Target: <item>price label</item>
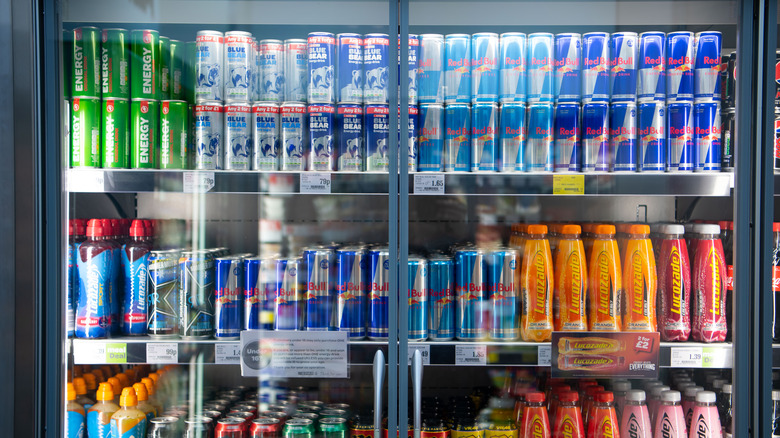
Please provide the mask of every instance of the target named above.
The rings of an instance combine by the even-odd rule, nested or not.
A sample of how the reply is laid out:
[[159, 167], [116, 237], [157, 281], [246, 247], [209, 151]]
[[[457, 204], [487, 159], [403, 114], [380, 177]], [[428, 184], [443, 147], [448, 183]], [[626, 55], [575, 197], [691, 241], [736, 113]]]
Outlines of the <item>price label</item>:
[[445, 193], [445, 175], [441, 174], [414, 174], [414, 194], [423, 194], [436, 195]]
[[731, 368], [733, 365], [733, 360], [732, 351], [730, 348], [712, 347], [702, 347], [702, 367], [707, 368]]
[[221, 343], [215, 344], [215, 364], [233, 364], [240, 365], [241, 346], [239, 342], [232, 342], [230, 343]]
[[487, 346], [483, 345], [456, 345], [455, 354], [455, 365], [487, 365]]
[[539, 345], [537, 351], [537, 366], [550, 366], [551, 364], [552, 350], [551, 345]]
[[584, 175], [553, 175], [553, 195], [584, 195]]
[[81, 340], [73, 340], [74, 364], [104, 364], [106, 357], [106, 342], [100, 342]]
[[165, 364], [178, 363], [178, 345], [175, 343], [146, 343], [146, 362], [152, 364]]
[[300, 173], [300, 193], [311, 194], [331, 194], [331, 173], [307, 172]]
[[215, 187], [215, 173], [212, 171], [187, 171], [183, 173], [183, 193], [206, 193]]
[[69, 192], [105, 192], [105, 171], [98, 169], [71, 169], [67, 176], [67, 187]]
[[421, 353], [422, 365], [430, 365], [430, 345], [420, 345], [408, 344], [408, 364], [411, 365], [412, 358], [415, 351], [419, 350]]
[[691, 367], [698, 368], [702, 367], [703, 361], [703, 352], [701, 347], [672, 347], [670, 365], [673, 367]]

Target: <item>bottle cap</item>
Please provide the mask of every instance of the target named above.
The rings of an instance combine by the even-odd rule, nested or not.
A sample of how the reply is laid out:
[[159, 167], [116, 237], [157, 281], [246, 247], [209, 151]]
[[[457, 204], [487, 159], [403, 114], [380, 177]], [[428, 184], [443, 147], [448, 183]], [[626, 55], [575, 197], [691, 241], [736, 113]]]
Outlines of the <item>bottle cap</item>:
[[132, 387], [125, 387], [122, 391], [120, 398], [120, 406], [127, 407], [132, 407], [137, 405], [138, 401], [135, 391]]
[[561, 393], [570, 391], [571, 389], [570, 385], [562, 384], [557, 384], [552, 388], [553, 393]]
[[572, 224], [567, 224], [562, 226], [560, 230], [560, 234], [567, 235], [577, 235], [581, 234], [581, 229], [580, 225]]
[[709, 224], [694, 224], [694, 232], [699, 234], [710, 235], [719, 235], [721, 231], [719, 225]]
[[583, 233], [592, 233], [594, 229], [595, 225], [594, 223], [584, 223], [581, 225], [581, 229]]
[[772, 227], [774, 233], [775, 232], [780, 232], [780, 223], [775, 222]]
[[628, 233], [630, 228], [632, 224], [630, 223], [619, 223], [615, 224], [616, 233], [624, 234]]
[[614, 396], [612, 392], [601, 392], [595, 395], [595, 401], [599, 403], [604, 403], [613, 402], [614, 400]]
[[82, 395], [86, 394], [86, 382], [84, 378], [82, 377], [78, 377], [73, 379], [73, 385], [75, 389], [77, 395]]
[[526, 394], [525, 399], [528, 403], [542, 403], [545, 401], [545, 397], [544, 393], [540, 392], [530, 392]]
[[662, 385], [660, 386], [656, 386], [651, 389], [650, 392], [651, 397], [655, 398], [656, 399], [660, 398], [660, 396], [662, 392], [667, 391], [671, 389], [669, 386]]
[[146, 387], [147, 391], [150, 396], [155, 394], [154, 383], [152, 379], [147, 377], [143, 377], [141, 381]]
[[145, 384], [143, 383], [134, 383], [133, 386], [138, 401], [146, 401], [148, 398], [148, 392]]
[[77, 394], [75, 389], [73, 383], [69, 382], [67, 385], [66, 395], [68, 401], [72, 401], [75, 400]]
[[696, 394], [695, 399], [696, 403], [715, 403], [716, 401], [716, 395], [714, 392], [710, 391], [701, 391]]
[[632, 389], [632, 387], [631, 382], [627, 381], [615, 381], [613, 385], [613, 391], [628, 391]]
[[88, 223], [86, 230], [86, 235], [89, 237], [100, 237], [104, 236], [104, 232], [103, 225], [101, 221], [97, 219], [91, 219]]
[[532, 225], [528, 225], [527, 233], [536, 235], [543, 234], [547, 234], [549, 228], [545, 225], [537, 224], [530, 224]]
[[642, 224], [634, 224], [629, 226], [628, 233], [632, 235], [646, 235], [650, 233], [650, 228], [648, 225]]
[[144, 220], [133, 220], [130, 226], [129, 233], [130, 237], [144, 237], [150, 235], [144, 225]]
[[773, 390], [771, 394], [771, 399], [774, 401], [780, 401], [780, 390]]
[[158, 372], [151, 373], [146, 377], [151, 378], [155, 385], [159, 384], [158, 383], [159, 375], [159, 369]]
[[105, 377], [102, 370], [98, 368], [92, 370], [92, 373], [95, 377], [97, 384], [102, 383], [106, 381]]
[[716, 391], [720, 391], [725, 383], [727, 383], [727, 380], [723, 379], [714, 379], [712, 383], [713, 387]]
[[594, 230], [594, 234], [603, 235], [614, 235], [615, 233], [615, 227], [614, 225], [604, 224], [600, 224], [596, 226]]
[[119, 373], [114, 376], [119, 380], [122, 388], [125, 388], [130, 386], [131, 384], [128, 375], [124, 373]]
[[113, 391], [114, 395], [122, 393], [121, 392], [122, 387], [120, 381], [116, 377], [112, 377], [108, 379], [108, 383], [110, 383]]
[[114, 394], [113, 389], [111, 383], [104, 382], [100, 384], [96, 394], [97, 401], [114, 401]]
[[90, 373], [84, 373], [82, 377], [85, 381], [86, 387], [89, 390], [95, 390], [97, 387], [97, 382], [95, 374], [94, 375], [91, 371]]
[[626, 400], [629, 401], [641, 402], [646, 400], [646, 395], [645, 391], [636, 389], [633, 389], [626, 392]]
[[575, 391], [564, 391], [566, 392], [561, 392], [558, 397], [561, 402], [576, 402], [579, 400], [579, 396], [577, 392]]
[[683, 382], [678, 383], [676, 387], [678, 391], [684, 392], [685, 389], [689, 387], [696, 386], [695, 382], [685, 381]]
[[723, 393], [731, 394], [733, 392], [733, 388], [732, 384], [724, 384], [722, 389]]
[[666, 224], [668, 225], [664, 225], [661, 229], [661, 233], [666, 234], [677, 235], [681, 235], [685, 233], [685, 228], [683, 225], [675, 224]]
[[695, 397], [697, 393], [703, 391], [703, 387], [699, 386], [691, 386], [693, 387], [689, 387], [685, 388], [684, 392], [684, 396], [687, 397]]
[[661, 392], [661, 401], [666, 402], [680, 402], [681, 400], [681, 396], [679, 391], [669, 390]]

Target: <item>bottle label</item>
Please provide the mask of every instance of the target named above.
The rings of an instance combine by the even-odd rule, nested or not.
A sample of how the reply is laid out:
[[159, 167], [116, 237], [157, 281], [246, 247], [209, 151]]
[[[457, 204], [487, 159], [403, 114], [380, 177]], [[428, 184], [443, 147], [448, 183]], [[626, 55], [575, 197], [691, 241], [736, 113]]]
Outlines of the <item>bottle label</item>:
[[145, 414], [144, 416], [135, 418], [129, 418], [125, 417], [120, 419], [112, 418], [110, 422], [111, 428], [111, 438], [138, 438], [146, 436], [146, 426], [147, 422]]
[[692, 327], [694, 340], [702, 342], [721, 342], [725, 340], [727, 333], [727, 326], [725, 310], [725, 305], [727, 292], [726, 287], [726, 268], [723, 254], [722, 245], [719, 239], [710, 239], [708, 240], [698, 240], [696, 245], [693, 282], [693, 288], [695, 295]]
[[84, 438], [84, 416], [80, 412], [74, 411], [68, 411], [66, 419], [66, 438]]
[[668, 239], [663, 241], [661, 248], [661, 257], [659, 261], [659, 286], [660, 304], [659, 327], [663, 340], [670, 341], [686, 341], [690, 333], [690, 316], [689, 312], [691, 287], [690, 266], [686, 247], [683, 239]]
[[98, 438], [106, 438], [110, 437], [110, 417], [113, 412], [95, 411], [89, 411], [87, 414], [87, 434], [89, 438], [97, 437]]

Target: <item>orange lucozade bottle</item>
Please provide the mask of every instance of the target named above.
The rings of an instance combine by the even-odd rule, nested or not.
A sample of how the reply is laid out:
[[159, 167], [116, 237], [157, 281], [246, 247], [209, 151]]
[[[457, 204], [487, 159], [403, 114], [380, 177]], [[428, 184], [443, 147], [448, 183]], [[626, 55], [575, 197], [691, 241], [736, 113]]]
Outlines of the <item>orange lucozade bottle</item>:
[[657, 331], [656, 314], [657, 274], [654, 252], [649, 237], [650, 229], [648, 225], [633, 224], [629, 227], [623, 263], [623, 283], [624, 299], [623, 330], [628, 331], [653, 332]]
[[583, 243], [580, 238], [581, 230], [580, 225], [563, 225], [560, 230], [558, 250], [555, 262], [555, 273], [553, 311], [554, 319], [554, 327], [556, 331], [584, 331], [588, 329], [586, 309], [587, 281], [587, 265]]
[[524, 341], [542, 342], [551, 340], [553, 325], [552, 305], [554, 281], [553, 268], [550, 246], [547, 237], [547, 227], [543, 225], [528, 225], [525, 243], [520, 282], [523, 305], [521, 319], [521, 336]]
[[596, 226], [593, 231], [594, 235], [593, 247], [589, 259], [589, 288], [588, 293], [589, 307], [588, 322], [590, 331], [618, 331], [622, 329], [621, 307], [620, 302], [622, 294], [622, 273], [617, 242], [615, 238], [615, 226], [602, 224]]

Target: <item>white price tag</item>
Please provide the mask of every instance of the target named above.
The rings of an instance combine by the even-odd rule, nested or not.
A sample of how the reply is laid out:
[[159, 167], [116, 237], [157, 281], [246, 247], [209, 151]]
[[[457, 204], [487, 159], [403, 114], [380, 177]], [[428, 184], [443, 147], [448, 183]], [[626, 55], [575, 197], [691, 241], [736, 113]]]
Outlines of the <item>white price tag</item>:
[[183, 173], [183, 193], [204, 193], [210, 191], [215, 185], [215, 173], [212, 171], [187, 171]]
[[487, 346], [483, 345], [456, 345], [455, 352], [455, 365], [487, 365]]
[[232, 342], [230, 343], [219, 343], [215, 344], [215, 364], [233, 364], [238, 365], [240, 364], [241, 344], [238, 342]]
[[414, 194], [429, 194], [436, 195], [445, 193], [445, 175], [441, 174], [421, 174], [419, 173], [414, 175]]
[[671, 347], [671, 354], [670, 365], [673, 367], [693, 367], [698, 368], [702, 367], [703, 360], [702, 347]]
[[146, 344], [146, 362], [152, 364], [165, 364], [178, 363], [178, 345], [175, 343], [153, 343], [151, 342]]
[[105, 171], [98, 169], [71, 169], [67, 175], [67, 187], [69, 192], [105, 192]]
[[256, 330], [241, 331], [241, 373], [244, 377], [265, 375], [283, 378], [349, 378], [347, 332], [305, 332], [289, 331], [267, 332]]
[[537, 351], [537, 366], [551, 366], [551, 362], [552, 350], [551, 345], [539, 345]]
[[74, 364], [101, 364], [106, 363], [106, 342], [101, 342], [78, 340], [74, 340], [73, 344]]
[[302, 172], [300, 175], [300, 193], [313, 194], [331, 194], [331, 173], [307, 172]]
[[415, 351], [418, 350], [421, 352], [422, 365], [430, 365], [430, 345], [417, 345], [409, 343], [408, 346], [408, 364], [411, 365], [412, 358]]

